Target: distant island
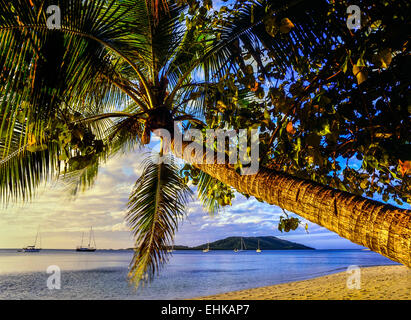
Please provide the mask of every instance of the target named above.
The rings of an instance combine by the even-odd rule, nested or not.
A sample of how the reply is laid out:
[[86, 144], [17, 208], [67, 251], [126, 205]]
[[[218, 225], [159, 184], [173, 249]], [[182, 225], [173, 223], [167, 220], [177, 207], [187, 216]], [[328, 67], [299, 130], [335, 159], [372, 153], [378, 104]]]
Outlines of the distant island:
[[[308, 247], [304, 245], [280, 239], [276, 237], [272, 236], [264, 236], [260, 237], [230, 237], [220, 240], [215, 241], [209, 244], [210, 250], [229, 250], [240, 249], [241, 239], [245, 245], [245, 250], [256, 250], [258, 245], [258, 241], [261, 250], [314, 250], [314, 248]], [[176, 245], [172, 248], [175, 250], [202, 250], [207, 248], [208, 244], [207, 243], [194, 247], [184, 246], [180, 245]]]

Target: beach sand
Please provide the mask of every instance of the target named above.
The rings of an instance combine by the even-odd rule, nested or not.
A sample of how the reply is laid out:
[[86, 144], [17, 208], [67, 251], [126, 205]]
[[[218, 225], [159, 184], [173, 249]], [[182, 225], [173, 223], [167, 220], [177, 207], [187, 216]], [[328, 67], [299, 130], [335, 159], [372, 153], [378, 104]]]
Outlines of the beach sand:
[[411, 269], [400, 265], [396, 266], [384, 266], [361, 268], [360, 271], [360, 289], [347, 289], [347, 280], [352, 274], [345, 272], [338, 273], [307, 280], [256, 288], [197, 298], [195, 299], [214, 300], [320, 300], [411, 300]]

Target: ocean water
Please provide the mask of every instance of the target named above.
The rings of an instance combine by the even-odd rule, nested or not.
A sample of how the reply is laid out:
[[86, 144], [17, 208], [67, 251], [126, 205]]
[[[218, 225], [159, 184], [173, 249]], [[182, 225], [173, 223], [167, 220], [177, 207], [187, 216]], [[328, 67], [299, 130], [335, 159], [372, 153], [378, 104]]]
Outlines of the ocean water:
[[[236, 253], [232, 251], [212, 251], [205, 253], [198, 251], [175, 251], [169, 262], [154, 281], [137, 291], [127, 281], [128, 268], [132, 255], [132, 251], [120, 251], [102, 250], [91, 253], [84, 253], [67, 250], [43, 250], [38, 253], [20, 253], [15, 250], [0, 250], [0, 299], [183, 299], [232, 291], [307, 279], [346, 270], [349, 265], [365, 266], [392, 265], [396, 263], [372, 251], [352, 250], [297, 250], [253, 252], [247, 251]], [[49, 276], [46, 271], [50, 265], [57, 265], [61, 271], [61, 290], [49, 290], [46, 284]]]

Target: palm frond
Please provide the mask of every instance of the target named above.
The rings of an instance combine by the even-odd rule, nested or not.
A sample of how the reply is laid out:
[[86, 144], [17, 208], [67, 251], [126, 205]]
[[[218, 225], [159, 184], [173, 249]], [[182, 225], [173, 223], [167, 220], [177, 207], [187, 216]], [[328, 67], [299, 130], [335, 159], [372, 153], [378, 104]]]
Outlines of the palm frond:
[[10, 202], [19, 200], [28, 201], [32, 199], [38, 186], [42, 183], [53, 178], [57, 178], [59, 162], [57, 149], [58, 145], [51, 143], [44, 150], [33, 152], [27, 151], [25, 146], [18, 149], [6, 158], [0, 161], [0, 203], [6, 207]]
[[[35, 194], [37, 186], [48, 181], [59, 180], [73, 196], [93, 186], [98, 174], [98, 168], [110, 158], [121, 152], [140, 144], [139, 133], [141, 126], [138, 121], [138, 116], [118, 112], [118, 113], [101, 114], [84, 116], [77, 114], [77, 119], [69, 123], [72, 128], [59, 134], [66, 133], [72, 137], [70, 144], [63, 146], [57, 141], [55, 136], [46, 135], [45, 139], [39, 142], [33, 141], [21, 146], [20, 141], [24, 139], [25, 132], [22, 125], [17, 125], [10, 140], [12, 142], [8, 148], [12, 152], [0, 157], [0, 202], [6, 205], [10, 202], [31, 200]], [[75, 133], [85, 134], [93, 141], [86, 147], [80, 147], [81, 143]], [[0, 139], [0, 152], [5, 150], [4, 139]], [[114, 116], [126, 119], [114, 121], [109, 118]]]
[[200, 172], [198, 179], [197, 188], [198, 196], [201, 201], [202, 201], [203, 205], [208, 211], [210, 215], [214, 215], [218, 213], [221, 207], [218, 202], [215, 198], [209, 195], [209, 191], [213, 185], [215, 185], [220, 182], [218, 180], [203, 172]]
[[95, 183], [98, 176], [99, 170], [100, 165], [107, 159], [101, 156], [92, 158], [89, 162], [84, 168], [71, 171], [59, 176], [59, 183], [64, 185], [67, 193], [73, 197], [76, 197], [79, 193], [84, 192], [92, 187]]
[[[234, 56], [238, 56], [238, 47], [232, 45], [237, 39], [254, 58], [261, 72], [264, 72], [265, 67], [261, 60], [264, 51], [269, 54], [272, 60], [283, 74], [292, 67], [298, 67], [303, 61], [301, 57], [309, 58], [324, 47], [325, 42], [335, 42], [335, 30], [340, 31], [344, 26], [329, 24], [328, 19], [329, 2], [322, 0], [305, 1], [299, 0], [283, 0], [279, 1], [267, 0], [257, 0], [242, 4], [228, 22], [224, 21], [221, 26], [221, 40], [216, 42], [207, 55], [211, 58], [221, 50], [227, 48]], [[294, 26], [290, 32], [284, 34], [280, 32], [278, 26], [284, 18], [290, 19]], [[267, 17], [275, 22], [271, 31], [267, 24]]]
[[[126, 71], [133, 68], [138, 71], [137, 65], [130, 66], [130, 61], [134, 60], [139, 44], [138, 37], [133, 35], [125, 26], [131, 22], [121, 18], [126, 15], [123, 7], [114, 0], [84, 1], [79, 0], [61, 1], [42, 1], [38, 0], [9, 2], [0, 0], [0, 64], [2, 68], [0, 72], [0, 136], [10, 137], [17, 120], [24, 117], [28, 129], [39, 137], [50, 120], [57, 116], [64, 109], [68, 109], [72, 112], [93, 109], [93, 113], [123, 104], [128, 98], [123, 89], [114, 81], [116, 73], [128, 76]], [[45, 10], [51, 4], [60, 6], [62, 13], [62, 29], [47, 29], [47, 17]], [[144, 77], [141, 72], [130, 79], [142, 81]], [[128, 83], [126, 79], [120, 83]]]
[[142, 175], [137, 181], [128, 203], [128, 211], [126, 219], [131, 230], [135, 238], [136, 247], [129, 275], [137, 286], [141, 280], [151, 279], [168, 258], [166, 249], [172, 242], [180, 220], [185, 216], [185, 206], [191, 193], [190, 189], [186, 186], [179, 174], [178, 167], [170, 157], [158, 164], [158, 158], [149, 158], [143, 162], [144, 168]]

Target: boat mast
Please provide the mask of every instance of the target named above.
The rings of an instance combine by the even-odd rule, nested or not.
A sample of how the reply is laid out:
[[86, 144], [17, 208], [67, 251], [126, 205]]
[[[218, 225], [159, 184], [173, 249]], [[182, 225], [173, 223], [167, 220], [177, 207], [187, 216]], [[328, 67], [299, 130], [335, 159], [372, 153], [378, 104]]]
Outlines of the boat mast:
[[241, 250], [246, 250], [246, 246], [244, 241], [242, 237], [241, 238]]
[[89, 238], [88, 247], [90, 247], [91, 240], [92, 228], [92, 226], [89, 234]]
[[241, 239], [240, 237], [240, 251], [244, 250], [243, 249], [242, 237]]
[[94, 233], [92, 229], [92, 228], [91, 226], [91, 231], [93, 238], [94, 248], [96, 248], [96, 245]]
[[40, 232], [37, 232], [35, 239], [34, 247], [35, 247], [37, 243], [38, 233]]
[[81, 243], [80, 247], [84, 247], [83, 246], [84, 232], [82, 232], [82, 236]]

